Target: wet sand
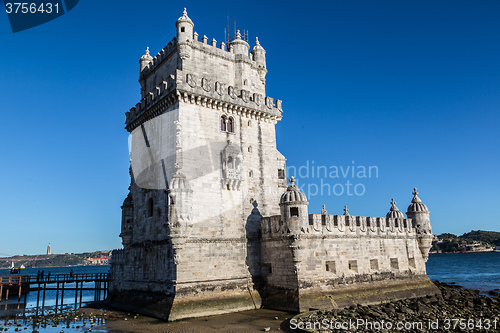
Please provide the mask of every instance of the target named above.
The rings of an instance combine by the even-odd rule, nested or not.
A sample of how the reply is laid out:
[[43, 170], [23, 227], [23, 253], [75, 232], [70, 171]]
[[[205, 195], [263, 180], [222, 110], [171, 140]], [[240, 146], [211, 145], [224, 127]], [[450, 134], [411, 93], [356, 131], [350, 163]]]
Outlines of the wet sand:
[[[144, 316], [133, 314], [124, 313], [112, 310], [106, 310], [106, 317], [108, 317], [103, 331], [111, 333], [152, 333], [156, 332], [189, 333], [242, 333], [264, 332], [266, 328], [270, 328], [269, 332], [290, 332], [288, 320], [296, 314], [287, 312], [263, 309], [222, 315], [182, 320], [174, 322], [167, 322]], [[103, 312], [98, 310], [88, 308], [79, 310], [85, 313], [90, 313]], [[98, 326], [95, 331], [99, 331]]]

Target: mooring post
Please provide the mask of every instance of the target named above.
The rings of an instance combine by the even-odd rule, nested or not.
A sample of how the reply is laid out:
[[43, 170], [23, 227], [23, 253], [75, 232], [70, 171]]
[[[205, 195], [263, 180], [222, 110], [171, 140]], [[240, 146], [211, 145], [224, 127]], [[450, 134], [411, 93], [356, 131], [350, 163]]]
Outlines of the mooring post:
[[0, 278], [0, 305], [2, 301], [3, 291], [3, 278]]

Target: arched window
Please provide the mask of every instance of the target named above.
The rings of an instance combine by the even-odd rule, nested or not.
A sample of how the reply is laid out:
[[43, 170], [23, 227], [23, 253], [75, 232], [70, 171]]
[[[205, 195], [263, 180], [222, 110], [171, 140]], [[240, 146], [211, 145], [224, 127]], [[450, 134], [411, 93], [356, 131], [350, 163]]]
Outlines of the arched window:
[[233, 118], [230, 117], [228, 120], [227, 125], [227, 131], [230, 132], [234, 132], [234, 123]]
[[240, 158], [235, 158], [234, 163], [234, 168], [238, 170], [240, 166], [240, 162], [242, 162], [238, 159]]
[[233, 169], [233, 158], [231, 156], [228, 158], [227, 167], [228, 165], [228, 169]]
[[153, 210], [154, 206], [153, 199], [151, 198], [149, 198], [147, 202], [147, 217], [152, 217], [153, 215]]
[[221, 131], [226, 131], [226, 118], [225, 116], [221, 116], [220, 121], [220, 127]]
[[252, 148], [250, 145], [248, 148], [248, 152], [251, 153], [252, 152]]

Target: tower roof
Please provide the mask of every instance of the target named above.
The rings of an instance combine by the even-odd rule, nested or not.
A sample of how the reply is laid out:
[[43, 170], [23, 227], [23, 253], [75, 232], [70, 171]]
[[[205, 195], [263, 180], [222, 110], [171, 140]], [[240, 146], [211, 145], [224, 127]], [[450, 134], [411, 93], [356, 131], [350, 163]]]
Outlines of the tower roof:
[[152, 61], [153, 59], [150, 54], [149, 51], [149, 47], [147, 47], [147, 48], [144, 55], [141, 57], [141, 61], [143, 60]]
[[260, 43], [258, 39], [258, 37], [256, 37], [256, 40], [255, 45], [252, 50], [251, 52], [254, 53], [258, 51], [263, 51], [265, 52], [264, 48], [260, 45]]
[[421, 200], [418, 196], [417, 188], [414, 188], [414, 192], [412, 193], [414, 196], [411, 202], [412, 202], [412, 204], [408, 206], [407, 213], [420, 212], [428, 212], [428, 210], [425, 204], [423, 204]]
[[190, 18], [188, 17], [186, 8], [184, 8], [183, 15], [176, 21], [176, 25], [182, 22], [186, 22], [192, 24], [190, 25], [194, 26], [194, 24]]
[[295, 185], [296, 179], [292, 176], [289, 180], [290, 184], [287, 189], [285, 193], [282, 194], [280, 201], [281, 204], [300, 203], [307, 203], [307, 198], [305, 194], [300, 191], [300, 189]]
[[392, 198], [390, 212], [387, 213], [386, 218], [404, 218], [404, 216], [402, 212], [400, 211], [396, 205], [396, 203], [394, 200], [394, 198]]

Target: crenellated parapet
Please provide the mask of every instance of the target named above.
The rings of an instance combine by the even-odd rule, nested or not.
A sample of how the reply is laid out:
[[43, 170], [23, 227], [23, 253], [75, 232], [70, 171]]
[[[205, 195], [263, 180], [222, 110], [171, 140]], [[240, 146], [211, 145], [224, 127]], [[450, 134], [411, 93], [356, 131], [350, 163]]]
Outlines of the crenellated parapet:
[[[141, 68], [140, 75], [140, 80], [146, 78], [150, 74], [154, 72], [163, 62], [171, 57], [178, 49], [178, 44], [177, 39], [175, 36], [171, 41], [162, 48], [162, 50], [155, 55], [144, 68]], [[149, 54], [149, 50], [148, 48], [147, 54]]]
[[206, 76], [202, 76], [180, 70], [176, 70], [176, 74], [170, 77], [156, 86], [143, 97], [140, 103], [138, 103], [126, 113], [126, 128], [129, 132], [144, 122], [155, 117], [163, 112], [180, 98], [187, 103], [198, 104], [215, 109], [230, 113], [241, 115], [251, 119], [258, 119], [275, 123], [282, 118], [282, 101], [274, 99], [246, 89], [239, 89], [226, 83], [219, 81], [214, 77]]
[[[370, 217], [361, 216], [339, 215], [309, 214], [309, 224], [300, 229], [299, 237], [314, 237], [318, 236], [333, 237], [411, 237], [417, 237], [416, 229], [412, 227], [412, 219], [396, 218]], [[284, 221], [280, 214], [275, 216], [263, 217], [261, 221], [261, 227], [263, 239], [270, 239], [286, 237], [290, 234], [287, 221]]]

